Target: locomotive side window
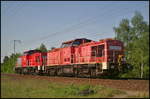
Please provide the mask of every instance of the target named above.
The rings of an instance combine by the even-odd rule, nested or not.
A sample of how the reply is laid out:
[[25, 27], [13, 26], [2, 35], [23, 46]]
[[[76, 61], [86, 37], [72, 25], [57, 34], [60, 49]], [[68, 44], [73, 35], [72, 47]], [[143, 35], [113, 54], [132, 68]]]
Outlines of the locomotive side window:
[[100, 45], [98, 46], [97, 57], [101, 57], [104, 56], [104, 45]]
[[91, 55], [92, 56], [94, 56], [92, 57], [96, 56], [97, 50], [97, 46], [93, 46], [92, 48], [91, 46], [91, 52], [92, 50]]
[[90, 42], [92, 41], [90, 40], [85, 40], [85, 43]]
[[30, 60], [27, 60], [27, 64], [29, 67], [30, 63]]
[[80, 41], [76, 41], [74, 42], [73, 42], [72, 46], [77, 46], [81, 44], [81, 42]]
[[46, 60], [46, 56], [42, 56], [43, 60], [43, 64], [45, 65], [47, 61]]
[[91, 56], [95, 57], [93, 56], [100, 57], [104, 56], [104, 45], [97, 45], [99, 46], [95, 46], [91, 47], [91, 52], [92, 50], [91, 55]]
[[71, 46], [71, 43], [65, 43], [67, 44], [62, 44], [61, 48], [63, 48]]

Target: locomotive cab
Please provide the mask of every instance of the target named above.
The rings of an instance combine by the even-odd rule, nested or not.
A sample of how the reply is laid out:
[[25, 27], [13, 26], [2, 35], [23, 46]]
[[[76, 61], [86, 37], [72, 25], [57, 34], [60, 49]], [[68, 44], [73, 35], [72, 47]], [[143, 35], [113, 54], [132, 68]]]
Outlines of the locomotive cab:
[[85, 38], [80, 38], [82, 39], [69, 40], [71, 41], [64, 42], [62, 43], [61, 48], [69, 47], [74, 46], [78, 46], [85, 43], [87, 43], [93, 41]]
[[98, 65], [99, 63], [102, 70], [103, 71], [109, 71], [109, 70], [114, 72], [114, 71], [118, 70], [121, 71], [122, 69], [122, 64], [126, 63], [125, 62], [124, 57], [123, 42], [117, 40], [111, 39], [106, 39], [102, 40], [98, 41], [100, 42], [96, 42], [91, 45], [91, 62], [96, 62]]

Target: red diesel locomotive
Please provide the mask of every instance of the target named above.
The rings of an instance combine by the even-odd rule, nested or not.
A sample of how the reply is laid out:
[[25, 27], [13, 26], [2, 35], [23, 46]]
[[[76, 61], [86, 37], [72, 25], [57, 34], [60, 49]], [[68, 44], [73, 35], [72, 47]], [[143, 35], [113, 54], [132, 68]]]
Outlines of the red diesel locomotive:
[[24, 55], [19, 57], [17, 63], [17, 67], [16, 65], [15, 70], [17, 73], [30, 74], [44, 74], [48, 75], [69, 76], [81, 76], [96, 77], [100, 77], [101, 75], [105, 75], [109, 74], [112, 75], [122, 71], [123, 70], [125, 66], [124, 53], [124, 49], [123, 44], [121, 41], [112, 39], [104, 39], [99, 41], [95, 41], [84, 38], [80, 38], [82, 39], [77, 39], [65, 42], [63, 42], [60, 48], [56, 48], [51, 50], [46, 53], [43, 53], [37, 50], [32, 50], [25, 52], [24, 51]]

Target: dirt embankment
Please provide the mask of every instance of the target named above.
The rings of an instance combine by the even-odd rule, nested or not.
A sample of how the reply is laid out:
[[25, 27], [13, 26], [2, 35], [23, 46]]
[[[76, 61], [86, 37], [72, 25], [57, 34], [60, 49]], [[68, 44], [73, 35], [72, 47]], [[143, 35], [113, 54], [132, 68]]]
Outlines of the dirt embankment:
[[93, 85], [101, 85], [109, 87], [114, 88], [130, 91], [144, 91], [149, 92], [149, 80], [121, 80], [105, 79], [93, 79], [83, 78], [67, 77], [57, 77], [41, 76], [26, 75], [12, 74], [1, 74], [1, 76], [9, 76], [13, 78], [11, 79], [17, 79], [15, 80], [19, 79], [26, 78], [36, 79], [47, 80], [51, 82], [66, 83], [66, 84], [70, 83], [83, 84], [89, 84], [89, 83]]

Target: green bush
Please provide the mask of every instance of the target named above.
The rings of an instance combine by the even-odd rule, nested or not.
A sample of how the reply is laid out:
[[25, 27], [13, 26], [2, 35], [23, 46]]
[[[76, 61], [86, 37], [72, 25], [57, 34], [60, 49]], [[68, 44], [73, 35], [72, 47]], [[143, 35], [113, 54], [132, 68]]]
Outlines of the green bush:
[[1, 64], [1, 72], [4, 73], [14, 73], [13, 69], [16, 64], [17, 58], [22, 54], [16, 53], [18, 54], [13, 54], [9, 56], [11, 57], [7, 57], [7, 59], [4, 58], [4, 62]]

